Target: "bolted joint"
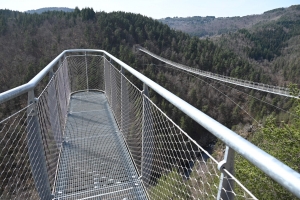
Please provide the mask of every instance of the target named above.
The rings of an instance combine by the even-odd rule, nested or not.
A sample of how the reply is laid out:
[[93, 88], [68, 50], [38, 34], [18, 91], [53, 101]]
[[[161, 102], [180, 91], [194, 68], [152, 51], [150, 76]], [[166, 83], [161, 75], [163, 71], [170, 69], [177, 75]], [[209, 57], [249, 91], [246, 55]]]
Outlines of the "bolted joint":
[[36, 106], [39, 100], [38, 98], [32, 98], [32, 99], [28, 101], [28, 102], [30, 106], [29, 106], [27, 111], [28, 115], [29, 116], [33, 116], [37, 115], [37, 110]]
[[38, 98], [34, 98], [30, 101], [28, 102], [31, 104], [37, 104], [39, 100]]
[[69, 142], [69, 138], [67, 137], [63, 137], [62, 140], [63, 145], [64, 144], [68, 144]]
[[142, 94], [143, 94], [148, 97], [149, 97], [149, 93], [148, 86], [144, 83], [143, 82], [143, 87]]
[[222, 172], [223, 173], [224, 173], [224, 169], [225, 169], [231, 173], [233, 173], [234, 169], [234, 154], [235, 156], [234, 150], [227, 146], [226, 146], [224, 157], [224, 159], [218, 163], [218, 170]]
[[[228, 173], [234, 175], [234, 157], [235, 153], [233, 149], [227, 146], [226, 147], [224, 154], [224, 159], [218, 163], [218, 169], [221, 173], [219, 186], [217, 198], [219, 200], [221, 199], [226, 200], [233, 200], [234, 198], [234, 196], [232, 192], [229, 191], [234, 191], [234, 181], [227, 178], [229, 177]], [[227, 181], [224, 181], [224, 179], [227, 179]], [[225, 171], [226, 169], [226, 173]]]
[[49, 73], [48, 71], [49, 78], [49, 82], [51, 80], [55, 73], [54, 74], [53, 68], [54, 67], [50, 68]]
[[120, 73], [124, 75], [125, 73], [124, 67], [122, 66], [121, 65]]
[[223, 160], [217, 164], [219, 165], [217, 166], [219, 171], [223, 173], [224, 173], [224, 169], [226, 169], [227, 165], [227, 164], [226, 160]]

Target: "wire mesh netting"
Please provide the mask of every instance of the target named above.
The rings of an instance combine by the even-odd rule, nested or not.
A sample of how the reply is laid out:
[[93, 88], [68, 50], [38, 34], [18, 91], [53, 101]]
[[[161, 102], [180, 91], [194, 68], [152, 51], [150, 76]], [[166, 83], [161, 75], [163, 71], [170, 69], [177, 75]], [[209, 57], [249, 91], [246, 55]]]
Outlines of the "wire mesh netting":
[[141, 165], [142, 149], [142, 112], [143, 108], [142, 95], [141, 91], [134, 86], [117, 68], [112, 65], [105, 59], [104, 63], [105, 65], [105, 90], [108, 101], [109, 101], [114, 114], [115, 118], [127, 144], [129, 151], [140, 174]]
[[27, 139], [29, 136], [27, 131], [32, 127], [27, 126], [29, 118], [27, 116], [27, 109], [31, 106], [29, 106], [17, 112], [8, 118], [0, 122], [0, 169], [0, 199], [35, 199], [39, 197], [36, 191], [34, 181], [31, 172], [29, 157], [28, 152], [28, 146]]
[[51, 189], [54, 185], [55, 175], [61, 142], [63, 126], [67, 110], [68, 98], [70, 91], [68, 85], [69, 80], [64, 78], [67, 76], [67, 64], [65, 61], [59, 68], [54, 76], [50, 80], [46, 87], [40, 91], [40, 95], [38, 99], [31, 99], [31, 104], [12, 115], [6, 119], [0, 122], [1, 132], [0, 131], [1, 140], [0, 144], [1, 154], [1, 160], [0, 164], [1, 174], [0, 178], [1, 182], [0, 199], [32, 199], [47, 198], [51, 196]]
[[[231, 175], [228, 171], [223, 171], [224, 175], [221, 174], [217, 167], [218, 163], [213, 157], [192, 139], [177, 125], [158, 108], [149, 98], [144, 96], [144, 125], [143, 142], [142, 171], [143, 181], [147, 188], [149, 195], [154, 199], [169, 199], [170, 197], [176, 199], [216, 199], [220, 190], [224, 192], [222, 196], [220, 192], [221, 199], [232, 199], [230, 197], [237, 199], [250, 199], [255, 198]], [[224, 182], [220, 186], [220, 179]]]
[[[218, 190], [223, 191], [224, 194], [219, 196], [227, 198], [234, 197], [237, 199], [256, 199], [253, 195], [227, 171], [223, 171], [223, 176], [217, 168], [218, 162], [206, 151], [193, 140], [177, 125], [158, 108], [147, 96], [130, 81], [126, 77], [123, 73], [106, 60], [105, 62], [106, 93], [115, 117], [122, 132], [130, 153], [145, 187], [149, 198], [154, 199], [216, 199], [218, 195]], [[224, 182], [219, 187], [221, 176]]]
[[74, 56], [68, 56], [67, 59], [69, 74], [68, 74], [70, 81], [70, 87], [72, 92], [90, 90], [90, 89], [99, 90], [104, 90], [104, 76], [103, 65], [102, 56], [92, 55], [78, 55]]
[[43, 147], [45, 154], [47, 165], [48, 176], [51, 188], [55, 187], [54, 186], [55, 178], [61, 146], [63, 139], [63, 134], [67, 113], [69, 102], [70, 90], [70, 86], [68, 76], [68, 65], [66, 59], [63, 63], [39, 97], [39, 100], [37, 104], [38, 118], [39, 119], [40, 133], [42, 135], [43, 143]]

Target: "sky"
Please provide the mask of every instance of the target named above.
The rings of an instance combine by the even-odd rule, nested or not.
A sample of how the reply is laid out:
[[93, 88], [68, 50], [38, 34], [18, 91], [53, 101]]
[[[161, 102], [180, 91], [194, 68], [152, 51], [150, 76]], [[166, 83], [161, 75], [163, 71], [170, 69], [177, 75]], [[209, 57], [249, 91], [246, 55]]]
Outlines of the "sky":
[[62, 7], [75, 8], [76, 6], [80, 8], [91, 7], [96, 11], [103, 11], [107, 12], [118, 11], [122, 11], [135, 13], [139, 13], [143, 15], [157, 19], [168, 17], [178, 17], [201, 16], [231, 17], [234, 16], [244, 16], [254, 14], [262, 14], [263, 12], [277, 8], [286, 7], [293, 5], [300, 4], [300, 0], [25, 0], [0, 0], [0, 9], [6, 9], [15, 10], [23, 12], [23, 11], [47, 7]]

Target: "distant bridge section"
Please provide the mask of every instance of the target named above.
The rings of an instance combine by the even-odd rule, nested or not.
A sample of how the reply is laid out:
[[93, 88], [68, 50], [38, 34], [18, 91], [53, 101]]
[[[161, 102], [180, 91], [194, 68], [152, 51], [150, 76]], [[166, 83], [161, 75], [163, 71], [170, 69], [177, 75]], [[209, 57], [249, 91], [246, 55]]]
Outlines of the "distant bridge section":
[[216, 80], [236, 85], [244, 87], [261, 91], [275, 94], [288, 97], [299, 98], [299, 93], [298, 97], [290, 94], [290, 92], [289, 88], [282, 87], [276, 86], [260, 83], [235, 78], [209, 72], [190, 67], [177, 63], [173, 62], [155, 54], [151, 52], [146, 49], [139, 46], [137, 49], [161, 61], [165, 63], [178, 69], [182, 70], [198, 75]]

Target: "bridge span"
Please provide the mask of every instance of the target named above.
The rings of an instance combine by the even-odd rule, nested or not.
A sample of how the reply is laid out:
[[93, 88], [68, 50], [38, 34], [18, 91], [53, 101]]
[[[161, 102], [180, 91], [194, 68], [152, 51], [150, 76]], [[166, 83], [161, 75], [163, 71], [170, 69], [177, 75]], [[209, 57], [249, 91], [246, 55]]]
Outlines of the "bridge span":
[[295, 98], [299, 98], [300, 93], [298, 97], [290, 94], [290, 92], [289, 88], [282, 87], [278, 86], [276, 86], [260, 83], [240, 79], [222, 75], [213, 73], [212, 72], [204, 71], [199, 69], [186, 66], [169, 60], [155, 54], [146, 49], [139, 46], [140, 47], [137, 47], [138, 50], [147, 54], [152, 57], [157, 59], [177, 69], [179, 69], [190, 73], [209, 78], [215, 80], [240, 86], [247, 88], [248, 88], [265, 92], [283, 96]]
[[[75, 49], [62, 52], [28, 83], [4, 92], [0, 94], [0, 105], [3, 111], [0, 115], [0, 199], [41, 199], [45, 200], [88, 199], [228, 199], [258, 199], [237, 177], [238, 172], [234, 172], [234, 156], [236, 152], [278, 183], [286, 190], [300, 198], [300, 174], [240, 136], [132, 68], [112, 55], [102, 50]], [[224, 154], [219, 160], [215, 158], [185, 132], [152, 101], [149, 95], [149, 88], [210, 132], [225, 144]], [[260, 184], [254, 178], [252, 184]]]

